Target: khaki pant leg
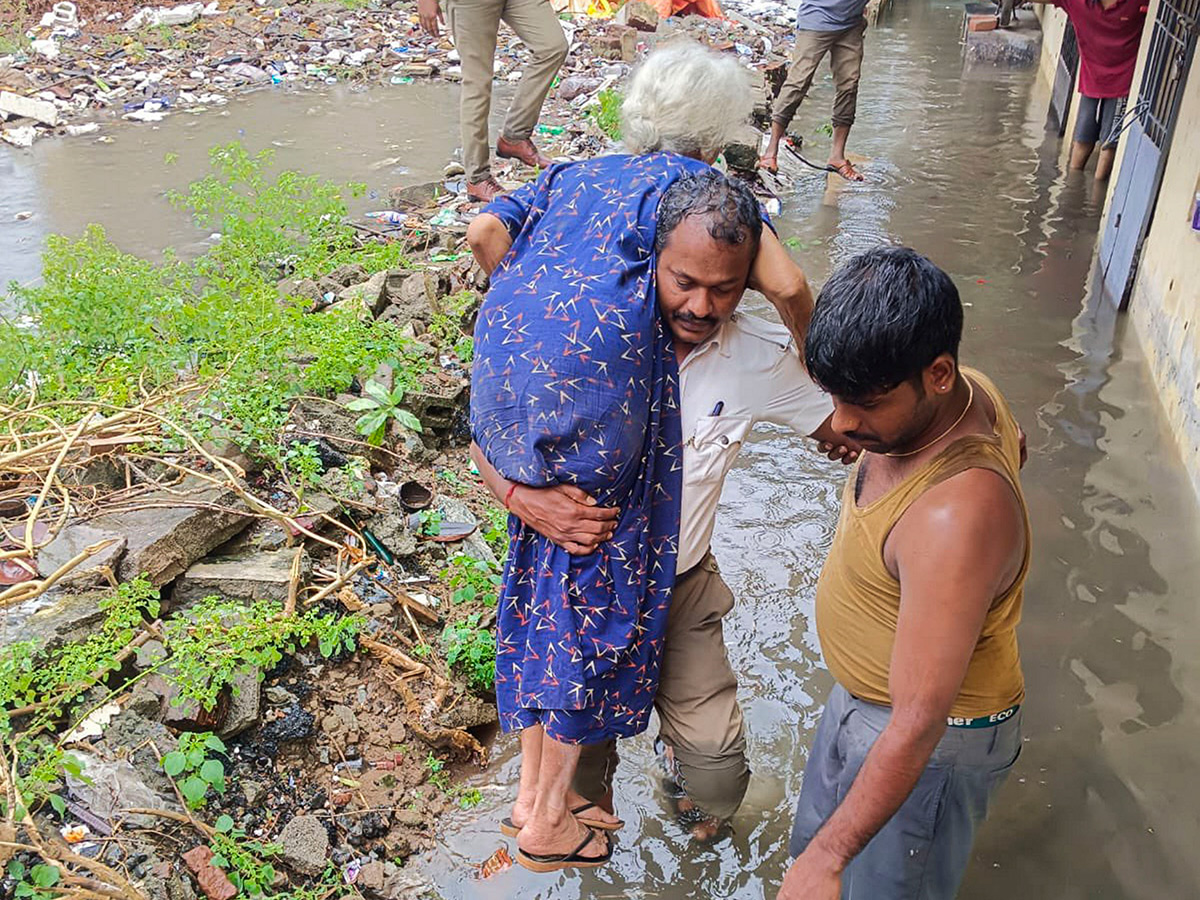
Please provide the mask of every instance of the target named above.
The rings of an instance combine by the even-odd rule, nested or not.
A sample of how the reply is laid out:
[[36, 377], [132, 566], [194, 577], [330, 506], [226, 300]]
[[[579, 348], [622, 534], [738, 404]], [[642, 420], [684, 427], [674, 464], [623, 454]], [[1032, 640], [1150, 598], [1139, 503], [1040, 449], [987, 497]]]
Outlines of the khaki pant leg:
[[775, 100], [772, 109], [772, 120], [787, 129], [810, 88], [816, 71], [837, 32], [825, 32], [806, 30], [797, 30], [792, 60], [786, 79]]
[[611, 739], [600, 743], [586, 744], [582, 746], [580, 757], [572, 783], [573, 790], [590, 801], [600, 803], [606, 800], [611, 792], [615, 770], [619, 760], [616, 739]]
[[860, 24], [838, 33], [830, 49], [830, 61], [836, 92], [832, 117], [833, 126], [851, 126], [855, 121], [858, 90], [864, 51], [864, 36], [867, 25], [865, 17]]
[[542, 107], [555, 78], [568, 53], [568, 45], [560, 23], [548, 0], [507, 0], [502, 15], [503, 20], [512, 28], [526, 45], [531, 55], [506, 116], [502, 134], [507, 141], [518, 141], [528, 139], [536, 126]]
[[722, 618], [733, 608], [734, 599], [710, 553], [674, 590], [670, 608], [656, 708], [661, 719], [661, 738], [672, 747], [688, 798], [708, 814], [727, 819], [736, 811], [745, 794], [750, 773], [747, 761], [743, 716], [736, 699], [737, 680], [729, 662], [723, 636]]
[[504, 0], [449, 0], [447, 12], [447, 21], [461, 59], [462, 75], [460, 110], [460, 124], [463, 149], [463, 163], [468, 182], [478, 182], [490, 176], [489, 121], [494, 73], [494, 58], [501, 15], [504, 9]]

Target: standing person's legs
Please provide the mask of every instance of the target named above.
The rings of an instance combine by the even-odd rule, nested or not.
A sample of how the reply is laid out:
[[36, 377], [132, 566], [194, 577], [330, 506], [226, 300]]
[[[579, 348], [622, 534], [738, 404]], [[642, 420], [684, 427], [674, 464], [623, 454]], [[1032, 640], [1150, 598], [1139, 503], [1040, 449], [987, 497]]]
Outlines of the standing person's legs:
[[792, 60], [785, 81], [773, 103], [771, 133], [768, 144], [760, 159], [759, 166], [770, 171], [776, 171], [778, 147], [798, 109], [811, 86], [816, 70], [829, 48], [834, 32], [797, 30]]
[[[908, 799], [843, 872], [842, 898], [878, 897], [890, 900], [953, 900], [964, 873], [977, 828], [985, 819], [991, 798], [1006, 778], [1020, 751], [1020, 713], [998, 725], [979, 729], [948, 728]], [[793, 856], [799, 855], [848, 792], [871, 747], [890, 717], [890, 709], [854, 699], [839, 685], [834, 688], [822, 717], [806, 769], [789, 849]]]
[[491, 177], [490, 162], [489, 121], [494, 73], [494, 59], [499, 23], [505, 0], [450, 0], [447, 11], [448, 23], [461, 59], [462, 75], [460, 110], [460, 123], [463, 148], [463, 161], [468, 183], [480, 183]]
[[1100, 100], [1080, 94], [1078, 99], [1077, 120], [1074, 134], [1069, 167], [1074, 170], [1084, 169], [1101, 134], [1100, 113]]
[[1095, 179], [1102, 182], [1109, 177], [1114, 162], [1121, 123], [1124, 116], [1127, 97], [1107, 98], [1101, 101], [1100, 126], [1100, 149], [1095, 172]]
[[745, 794], [749, 779], [743, 716], [737, 701], [737, 679], [728, 659], [721, 622], [734, 605], [734, 596], [722, 579], [715, 560], [710, 553], [675, 585], [668, 620], [659, 687], [655, 702], [661, 722], [660, 735], [669, 752], [679, 785], [687, 795], [680, 803], [680, 810], [691, 822], [693, 836], [702, 841], [715, 837], [722, 823], [735, 813]]
[[864, 52], [864, 37], [867, 23], [864, 18], [861, 23], [838, 33], [830, 48], [831, 68], [836, 90], [832, 116], [833, 139], [829, 164], [838, 168], [844, 176], [853, 180], [863, 180], [861, 176], [849, 165], [845, 155], [845, 147], [850, 129], [856, 118], [857, 98]]
[[569, 860], [554, 860], [547, 857], [573, 856], [572, 863], [585, 865], [590, 861], [598, 862], [607, 859], [610, 853], [608, 837], [602, 832], [590, 829], [579, 822], [571, 812], [568, 796], [581, 751], [580, 745], [559, 742], [547, 734], [543, 734], [535, 799], [530, 815], [518, 837], [519, 859], [526, 867], [535, 868], [542, 862], [564, 862]]
[[530, 139], [551, 86], [568, 53], [568, 45], [562, 28], [548, 0], [507, 0], [502, 15], [503, 20], [513, 29], [529, 49], [531, 57], [525, 68], [516, 93], [508, 109], [501, 135], [508, 143], [518, 143]]

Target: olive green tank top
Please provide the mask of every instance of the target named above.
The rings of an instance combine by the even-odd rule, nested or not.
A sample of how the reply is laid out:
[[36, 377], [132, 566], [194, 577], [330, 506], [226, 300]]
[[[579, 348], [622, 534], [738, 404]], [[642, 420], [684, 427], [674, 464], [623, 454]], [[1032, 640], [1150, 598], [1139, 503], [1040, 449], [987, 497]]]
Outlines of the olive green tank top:
[[860, 508], [856, 505], [855, 486], [859, 462], [847, 481], [837, 530], [816, 590], [817, 631], [825, 660], [834, 677], [852, 694], [867, 701], [890, 706], [889, 669], [900, 604], [900, 585], [884, 563], [884, 541], [909, 506], [928, 489], [966, 470], [978, 467], [996, 472], [1010, 484], [1019, 501], [1025, 523], [1025, 552], [1022, 566], [1012, 586], [991, 604], [958, 696], [949, 714], [953, 717], [983, 717], [1020, 703], [1025, 693], [1015, 630], [1021, 616], [1023, 591], [1030, 560], [1031, 536], [1027, 509], [1019, 481], [1020, 457], [1018, 426], [1005, 400], [986, 376], [965, 367], [961, 371], [992, 400], [996, 419], [993, 435], [977, 434], [960, 438], [873, 503]]

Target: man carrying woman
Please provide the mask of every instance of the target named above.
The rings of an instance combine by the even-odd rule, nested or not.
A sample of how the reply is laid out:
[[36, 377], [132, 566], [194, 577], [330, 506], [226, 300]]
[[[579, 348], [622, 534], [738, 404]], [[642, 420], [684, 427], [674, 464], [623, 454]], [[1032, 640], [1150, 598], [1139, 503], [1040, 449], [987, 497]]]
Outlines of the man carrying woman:
[[[580, 492], [607, 511], [597, 521], [607, 540], [594, 552], [576, 555], [510, 516], [510, 552], [498, 605], [497, 696], [503, 730], [521, 732], [521, 788], [506, 827], [517, 834], [519, 863], [537, 871], [602, 864], [611, 853], [606, 833], [620, 828], [619, 819], [570, 791], [582, 746], [634, 735], [646, 729], [655, 696], [676, 566], [682, 473], [677, 357], [656, 300], [661, 290], [692, 291], [735, 304], [748, 283], [768, 296], [796, 331], [805, 328], [812, 301], [805, 278], [738, 188], [720, 189], [700, 228], [678, 224], [672, 236], [655, 238], [658, 205], [675, 181], [704, 174], [749, 114], [753, 102], [744, 71], [733, 61], [689, 43], [655, 52], [633, 78], [623, 112], [627, 154], [553, 166], [533, 184], [494, 202], [473, 223], [467, 236], [478, 261], [492, 276], [492, 286], [477, 319], [471, 429], [481, 455], [509, 483], [506, 506], [519, 484]], [[709, 189], [696, 177], [688, 190]]]

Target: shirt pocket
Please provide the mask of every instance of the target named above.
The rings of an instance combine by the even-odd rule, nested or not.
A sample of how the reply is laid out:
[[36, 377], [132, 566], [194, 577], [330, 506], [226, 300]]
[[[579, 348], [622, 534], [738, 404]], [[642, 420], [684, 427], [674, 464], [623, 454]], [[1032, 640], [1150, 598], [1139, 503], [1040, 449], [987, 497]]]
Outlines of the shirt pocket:
[[685, 478], [699, 482], [710, 483], [724, 479], [752, 426], [752, 421], [749, 417], [727, 416], [706, 416], [698, 421], [691, 440], [694, 464], [685, 473]]

